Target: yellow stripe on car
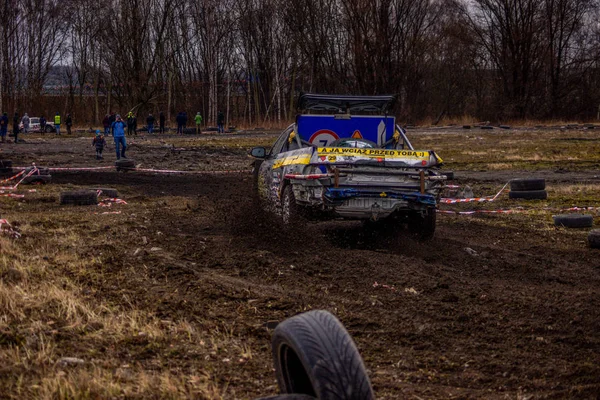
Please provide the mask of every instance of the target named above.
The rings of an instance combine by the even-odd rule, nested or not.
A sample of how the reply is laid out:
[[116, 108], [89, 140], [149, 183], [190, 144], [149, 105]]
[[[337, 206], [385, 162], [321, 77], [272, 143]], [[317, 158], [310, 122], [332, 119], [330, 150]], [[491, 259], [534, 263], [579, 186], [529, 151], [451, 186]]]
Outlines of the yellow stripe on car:
[[311, 156], [307, 154], [301, 154], [281, 158], [275, 160], [273, 167], [275, 169], [285, 166], [294, 165], [305, 165], [310, 163]]

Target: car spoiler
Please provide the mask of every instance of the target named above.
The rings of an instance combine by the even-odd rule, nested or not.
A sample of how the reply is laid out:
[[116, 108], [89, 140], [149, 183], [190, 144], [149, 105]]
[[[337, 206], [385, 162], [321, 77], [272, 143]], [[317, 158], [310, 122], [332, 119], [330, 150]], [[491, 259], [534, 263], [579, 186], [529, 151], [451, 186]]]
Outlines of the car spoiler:
[[387, 114], [393, 107], [396, 101], [396, 95], [361, 96], [335, 95], [337, 96], [318, 94], [301, 94], [298, 101], [297, 107], [299, 111], [311, 110], [316, 111], [327, 111], [348, 113], [350, 114], [360, 112], [376, 112], [382, 114]]

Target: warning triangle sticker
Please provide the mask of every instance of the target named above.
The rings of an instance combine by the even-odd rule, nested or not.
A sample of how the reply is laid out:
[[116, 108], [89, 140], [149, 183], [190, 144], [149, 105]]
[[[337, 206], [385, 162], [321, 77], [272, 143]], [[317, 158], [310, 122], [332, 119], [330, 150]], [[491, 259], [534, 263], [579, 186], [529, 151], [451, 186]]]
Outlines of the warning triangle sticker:
[[351, 138], [358, 139], [362, 139], [363, 137], [361, 133], [359, 132], [361, 131], [355, 130], [351, 137]]

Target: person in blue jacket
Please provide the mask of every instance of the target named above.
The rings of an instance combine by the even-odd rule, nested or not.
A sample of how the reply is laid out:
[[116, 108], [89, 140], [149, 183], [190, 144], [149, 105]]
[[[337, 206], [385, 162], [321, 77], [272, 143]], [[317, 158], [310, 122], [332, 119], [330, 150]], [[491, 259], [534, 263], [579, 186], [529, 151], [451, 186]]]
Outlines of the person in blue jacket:
[[[122, 119], [120, 115], [116, 115], [116, 120], [112, 123], [111, 128], [112, 134], [114, 138], [115, 147], [117, 160], [121, 158], [126, 158], [125, 153], [127, 147], [126, 143], [125, 134], [125, 130], [126, 124]], [[120, 146], [122, 148], [120, 151]]]

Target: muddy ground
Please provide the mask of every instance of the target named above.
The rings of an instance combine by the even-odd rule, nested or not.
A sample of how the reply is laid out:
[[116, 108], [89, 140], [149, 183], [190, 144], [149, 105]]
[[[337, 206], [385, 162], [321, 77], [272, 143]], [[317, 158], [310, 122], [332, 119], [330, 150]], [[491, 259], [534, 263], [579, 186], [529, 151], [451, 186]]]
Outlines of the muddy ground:
[[[83, 282], [94, 296], [117, 303], [126, 301], [165, 320], [185, 319], [196, 326], [229, 328], [251, 348], [252, 358], [244, 362], [230, 362], [221, 357], [197, 357], [183, 348], [168, 354], [143, 349], [134, 343], [106, 353], [148, 369], [167, 368], [184, 376], [200, 369], [208, 369], [220, 385], [227, 386], [226, 398], [253, 398], [277, 393], [269, 346], [272, 323], [308, 309], [326, 309], [336, 314], [353, 336], [364, 359], [378, 398], [597, 398], [600, 394], [600, 252], [586, 246], [587, 230], [554, 228], [551, 217], [563, 204], [552, 204], [552, 187], [582, 183], [592, 194], [578, 203], [575, 194], [571, 205], [591, 206], [598, 195], [598, 171], [591, 169], [568, 172], [550, 169], [533, 173], [520, 170], [486, 171], [456, 169], [457, 184], [470, 184], [478, 196], [496, 193], [511, 177], [544, 176], [548, 180], [550, 201], [510, 202], [504, 193], [497, 204], [442, 206], [444, 210], [512, 209], [521, 211], [513, 214], [464, 216], [439, 214], [435, 239], [421, 244], [408, 235], [365, 234], [359, 222], [308, 223], [290, 230], [255, 208], [249, 197], [251, 174], [241, 172], [218, 175], [172, 175], [131, 172], [53, 172], [53, 182], [25, 198], [22, 203], [47, 217], [64, 212], [65, 208], [46, 199], [69, 187], [116, 187], [128, 204], [111, 207], [122, 214], [89, 216], [94, 211], [81, 211], [82, 224], [62, 227], [90, 237], [89, 244], [76, 250], [82, 257], [101, 254], [103, 278]], [[272, 141], [276, 135], [257, 133], [238, 140], [233, 136], [193, 138], [186, 142], [170, 137], [137, 138], [129, 153], [142, 168], [198, 170], [247, 170], [249, 162], [243, 143]], [[110, 147], [103, 161], [94, 161], [90, 138], [37, 137], [18, 145], [5, 145], [1, 153], [15, 164], [69, 167], [111, 165], [115, 158]], [[4, 198], [2, 217], [23, 224], [16, 207], [5, 205], [18, 200]], [[64, 353], [86, 352], [65, 337]], [[96, 224], [90, 229], [85, 221], [93, 218]]]

